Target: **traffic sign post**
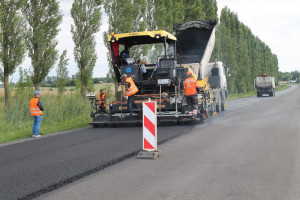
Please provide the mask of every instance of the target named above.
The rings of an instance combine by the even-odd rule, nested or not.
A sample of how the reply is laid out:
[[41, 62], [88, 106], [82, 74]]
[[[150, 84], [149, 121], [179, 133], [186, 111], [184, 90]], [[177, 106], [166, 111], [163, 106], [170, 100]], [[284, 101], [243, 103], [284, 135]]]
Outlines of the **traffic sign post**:
[[138, 157], [137, 155], [138, 158], [151, 159], [155, 159], [159, 157], [160, 153], [161, 152], [157, 150], [157, 109], [156, 102], [152, 102], [151, 101], [147, 102], [144, 102], [143, 105], [143, 151], [139, 152]]

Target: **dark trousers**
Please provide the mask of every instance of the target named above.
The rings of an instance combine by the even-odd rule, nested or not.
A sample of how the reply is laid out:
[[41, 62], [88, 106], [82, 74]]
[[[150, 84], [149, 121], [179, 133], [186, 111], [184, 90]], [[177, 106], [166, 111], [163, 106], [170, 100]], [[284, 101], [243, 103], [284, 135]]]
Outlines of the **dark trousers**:
[[134, 97], [134, 95], [130, 96], [128, 96], [128, 98], [127, 107], [130, 113], [132, 113], [132, 108], [133, 106], [137, 108], [139, 108], [137, 104], [133, 101]]
[[186, 96], [187, 101], [187, 105], [188, 111], [198, 110], [198, 102], [197, 95], [189, 95], [191, 96]]
[[105, 112], [106, 107], [105, 106], [104, 108], [105, 104], [103, 101], [101, 104], [100, 102], [99, 108], [100, 112]]

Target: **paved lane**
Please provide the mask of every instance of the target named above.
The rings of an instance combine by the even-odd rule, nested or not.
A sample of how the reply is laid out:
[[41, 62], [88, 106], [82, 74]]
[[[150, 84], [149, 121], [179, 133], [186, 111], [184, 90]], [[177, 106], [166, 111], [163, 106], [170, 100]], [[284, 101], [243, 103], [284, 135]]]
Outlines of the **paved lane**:
[[192, 132], [184, 135], [159, 146], [163, 153], [161, 157], [155, 161], [147, 160], [140, 160], [132, 158], [52, 192], [42, 196], [38, 199], [48, 200], [61, 199], [86, 199], [93, 200], [106, 199], [139, 200], [166, 199], [179, 200], [183, 199], [236, 200], [300, 200], [300, 87], [290, 89], [273, 98], [250, 98], [233, 101], [226, 112], [200, 128], [194, 128]]
[[[39, 139], [32, 139], [26, 142], [0, 147], [0, 200], [10, 200], [30, 195], [26, 197], [33, 197], [60, 187], [87, 175], [93, 173], [113, 164], [131, 157], [139, 151], [142, 147], [142, 127], [130, 127], [126, 128], [100, 128], [99, 129], [87, 128], [51, 137], [46, 137]], [[191, 126], [166, 126], [159, 128], [159, 141], [162, 142], [189, 131]]]
[[[125, 160], [131, 157], [140, 150], [142, 138], [141, 131], [141, 127], [129, 127], [127, 128], [106, 128], [98, 129], [86, 128], [64, 134], [39, 139], [35, 139], [25, 142], [0, 147], [0, 199], [32, 198], [53, 190], [93, 173], [99, 171], [120, 161]], [[277, 93], [277, 97], [273, 98], [258, 98], [254, 97], [238, 100], [228, 102], [228, 110], [219, 115], [216, 120], [197, 126], [169, 126], [159, 127], [159, 141], [163, 141], [191, 132], [197, 132], [201, 131], [202, 138], [198, 141], [204, 141], [199, 144], [200, 151], [205, 148], [213, 149], [212, 141], [205, 141], [205, 138], [211, 138], [214, 144], [218, 143], [222, 143], [222, 138], [229, 142], [238, 140], [230, 137], [230, 135], [236, 135], [240, 131], [244, 132], [244, 129], [236, 130], [234, 129], [246, 125], [249, 118], [253, 117], [253, 114], [249, 116], [245, 113], [254, 110], [261, 112], [265, 109], [269, 113], [273, 111], [273, 107], [264, 108], [263, 104], [268, 105], [272, 102], [280, 103], [286, 107], [285, 97], [293, 94], [292, 90], [300, 92], [293, 87], [281, 93]], [[238, 116], [237, 120], [232, 120], [233, 126], [231, 131], [227, 134], [220, 134], [217, 130], [221, 132], [228, 129], [226, 127], [215, 129], [219, 123], [228, 123], [232, 116]], [[279, 117], [288, 117], [286, 112], [281, 112]], [[211, 131], [216, 133], [204, 132], [208, 129], [212, 129]], [[261, 119], [265, 119], [274, 115], [265, 116]], [[291, 104], [291, 108], [295, 110], [295, 105]], [[257, 117], [257, 111], [254, 116]]]

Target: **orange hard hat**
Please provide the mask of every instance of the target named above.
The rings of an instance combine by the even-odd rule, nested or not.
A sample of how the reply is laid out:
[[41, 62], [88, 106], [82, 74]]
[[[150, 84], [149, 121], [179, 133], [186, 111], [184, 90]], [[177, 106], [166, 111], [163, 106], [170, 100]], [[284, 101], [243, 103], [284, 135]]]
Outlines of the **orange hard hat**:
[[191, 75], [191, 72], [189, 71], [185, 74], [190, 75]]

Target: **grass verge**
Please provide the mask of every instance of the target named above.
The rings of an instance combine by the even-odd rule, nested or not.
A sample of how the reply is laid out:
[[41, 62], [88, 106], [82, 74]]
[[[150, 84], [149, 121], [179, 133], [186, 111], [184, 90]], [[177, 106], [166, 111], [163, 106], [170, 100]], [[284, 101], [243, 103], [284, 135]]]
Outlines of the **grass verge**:
[[[44, 110], [45, 108], [40, 132], [43, 135], [50, 133], [74, 129], [77, 128], [87, 126], [90, 119], [90, 102], [87, 100], [83, 100], [80, 95], [75, 93], [60, 97], [51, 95], [45, 95], [41, 96], [41, 100], [43, 104]], [[33, 121], [29, 111], [29, 102], [32, 97], [33, 96], [24, 94], [19, 99], [15, 98], [11, 99], [9, 107], [5, 108], [3, 103], [1, 101], [0, 112], [0, 143], [16, 140], [24, 138], [31, 137], [32, 131], [32, 125]]]

